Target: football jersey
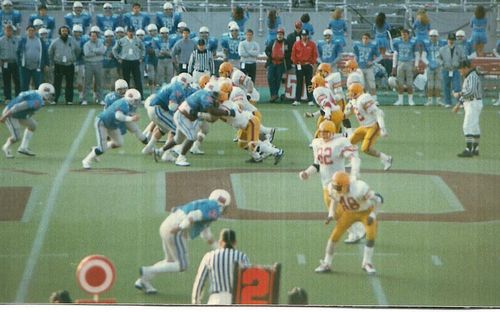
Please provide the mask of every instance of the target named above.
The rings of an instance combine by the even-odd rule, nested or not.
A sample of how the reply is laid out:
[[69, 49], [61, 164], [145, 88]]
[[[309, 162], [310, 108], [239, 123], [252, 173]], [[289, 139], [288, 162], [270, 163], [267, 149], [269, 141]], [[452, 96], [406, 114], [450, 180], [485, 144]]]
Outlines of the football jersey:
[[26, 101], [28, 105], [28, 108], [22, 111], [17, 112], [11, 115], [13, 118], [20, 119], [27, 119], [32, 115], [38, 110], [44, 106], [44, 101], [41, 95], [35, 90], [27, 91], [22, 92], [14, 99], [7, 104], [7, 108], [10, 109], [15, 106], [22, 102]]
[[364, 88], [365, 86], [365, 84], [363, 72], [359, 68], [349, 74], [347, 79], [346, 84], [347, 88], [354, 83], [360, 83]]
[[120, 94], [114, 91], [107, 93], [104, 99], [104, 104], [105, 102], [104, 109], [105, 109], [112, 105], [114, 102], [123, 97], [124, 96], [120, 96]]
[[167, 15], [163, 12], [156, 12], [156, 23], [158, 27], [158, 28], [165, 27], [168, 29], [169, 34], [175, 34], [177, 31], [177, 26], [181, 20], [182, 19], [180, 13], [176, 12], [171, 14], [172, 15]]
[[208, 108], [213, 107], [214, 105], [214, 100], [209, 91], [201, 89], [188, 96], [185, 101], [181, 104], [182, 110], [194, 117], [197, 117], [198, 112], [207, 112]]
[[111, 15], [97, 14], [96, 19], [96, 23], [99, 28], [100, 28], [101, 32], [103, 32], [107, 30], [112, 30], [113, 32], [117, 26], [118, 28], [119, 24], [119, 16], [115, 14]]
[[329, 193], [331, 198], [335, 201], [341, 204], [344, 210], [350, 212], [358, 212], [365, 211], [373, 207], [373, 203], [371, 199], [375, 196], [374, 193], [366, 182], [359, 180], [350, 182], [349, 190], [346, 194], [341, 194], [333, 189], [331, 182], [328, 186]]
[[377, 122], [377, 118], [376, 114], [378, 109], [375, 101], [370, 94], [364, 93], [354, 100], [351, 100], [352, 109], [354, 114], [355, 114], [358, 121], [361, 126], [367, 127], [371, 126]]
[[235, 111], [235, 117], [229, 116], [225, 116], [221, 117], [221, 119], [236, 129], [244, 129], [247, 127], [249, 120], [254, 116], [251, 112], [243, 110], [243, 109], [239, 103], [228, 100], [219, 106], [222, 109], [231, 110], [231, 109]]
[[398, 52], [397, 58], [398, 62], [407, 62], [414, 61], [415, 57], [415, 41], [413, 40], [409, 40], [405, 42], [399, 38], [393, 41], [394, 49], [394, 50]]
[[173, 82], [175, 83], [168, 84], [164, 86], [157, 92], [155, 97], [151, 100], [150, 106], [154, 106], [159, 105], [163, 110], [168, 111], [174, 112], [175, 110], [170, 109], [169, 105], [170, 101], [171, 101], [179, 105], [186, 99], [186, 93], [184, 90], [182, 83], [178, 82]]
[[441, 47], [447, 44], [444, 40], [439, 40], [434, 43], [430, 40], [426, 40], [425, 42], [424, 40], [424, 47], [427, 54], [427, 59], [429, 63], [429, 68], [432, 69], [436, 69], [439, 65], [439, 51]]
[[82, 13], [79, 15], [75, 15], [74, 12], [70, 12], [64, 16], [64, 19], [66, 24], [70, 29], [71, 30], [72, 29], [74, 25], [79, 25], [81, 26], [83, 30], [83, 34], [87, 33], [86, 32], [87, 27], [89, 27], [91, 23], [91, 17], [90, 15], [86, 13]]
[[371, 43], [364, 45], [364, 44], [360, 42], [356, 42], [353, 48], [357, 63], [358, 63], [359, 67], [363, 69], [368, 67], [368, 62], [373, 62], [374, 58], [375, 57], [379, 57], [380, 53], [377, 48], [375, 44]]
[[328, 87], [316, 87], [313, 92], [313, 96], [316, 102], [325, 113], [325, 118], [329, 119], [330, 116], [329, 116], [331, 112], [337, 111], [340, 109], [336, 104], [333, 93], [332, 92]]
[[341, 135], [335, 135], [333, 139], [326, 142], [321, 138], [317, 138], [312, 141], [313, 157], [313, 163], [319, 165], [319, 171], [323, 187], [326, 188], [334, 173], [338, 171], [345, 171], [345, 160], [354, 155], [357, 151], [357, 146], [352, 145], [348, 139]]
[[337, 58], [341, 52], [342, 50], [342, 46], [336, 41], [331, 40], [330, 42], [327, 42], [323, 40], [319, 40], [321, 41], [318, 41], [318, 54], [320, 59], [322, 63], [333, 63]]
[[247, 95], [246, 91], [239, 87], [235, 86], [233, 86], [230, 96], [229, 95], [229, 100], [235, 102], [239, 104], [243, 110], [253, 112], [257, 111], [257, 108], [249, 102], [246, 96]]
[[237, 38], [229, 37], [223, 37], [221, 40], [221, 44], [222, 48], [228, 50], [227, 55], [228, 59], [233, 60], [239, 60], [240, 56], [238, 52], [239, 44], [243, 39], [242, 37], [238, 36]]
[[124, 115], [128, 115], [130, 112], [130, 108], [128, 102], [123, 98], [116, 101], [97, 116], [103, 123], [106, 128], [111, 129], [116, 129], [120, 127], [122, 122], [118, 120], [115, 115], [117, 111], [121, 111]]
[[221, 215], [222, 211], [217, 201], [208, 199], [199, 199], [201, 200], [196, 200], [179, 207], [177, 207], [172, 211], [174, 212], [180, 208], [187, 216], [190, 212], [198, 210], [202, 212], [202, 219], [193, 223], [189, 230], [189, 236], [191, 240], [199, 236], [201, 232], [207, 228], [210, 224], [212, 222], [218, 219]]
[[124, 24], [127, 28], [131, 28], [132, 27], [136, 30], [141, 29], [145, 30], [148, 24], [149, 26], [150, 22], [150, 18], [148, 14], [144, 12], [140, 12], [137, 14], [133, 14], [130, 12], [124, 15], [124, 19], [123, 20]]

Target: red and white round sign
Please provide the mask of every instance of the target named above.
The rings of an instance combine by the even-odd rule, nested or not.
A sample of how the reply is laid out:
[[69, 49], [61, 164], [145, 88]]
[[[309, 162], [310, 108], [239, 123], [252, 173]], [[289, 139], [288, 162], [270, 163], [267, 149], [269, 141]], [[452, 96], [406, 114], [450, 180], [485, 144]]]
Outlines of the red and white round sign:
[[104, 256], [100, 255], [92, 255], [84, 258], [78, 266], [76, 273], [76, 277], [80, 287], [85, 291], [93, 295], [100, 294], [108, 290], [113, 286], [115, 279], [115, 268], [112, 262]]

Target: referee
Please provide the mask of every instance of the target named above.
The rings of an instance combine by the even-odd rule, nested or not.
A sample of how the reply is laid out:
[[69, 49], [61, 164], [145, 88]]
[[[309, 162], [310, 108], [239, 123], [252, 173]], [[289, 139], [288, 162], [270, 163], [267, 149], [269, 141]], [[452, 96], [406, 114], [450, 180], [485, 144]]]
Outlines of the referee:
[[206, 43], [204, 39], [199, 39], [197, 43], [197, 47], [192, 53], [189, 60], [188, 67], [188, 73], [192, 75], [195, 82], [197, 82], [201, 76], [206, 74], [210, 76], [214, 74], [214, 63], [213, 54], [206, 49]]
[[219, 248], [206, 253], [201, 262], [194, 283], [192, 293], [192, 304], [200, 304], [202, 291], [207, 277], [210, 279], [211, 286], [208, 304], [219, 305], [228, 305], [232, 303], [233, 279], [234, 266], [236, 262], [243, 266], [249, 266], [250, 264], [246, 255], [241, 251], [234, 249], [236, 242], [236, 235], [234, 231], [230, 229], [224, 229], [220, 231]]
[[453, 108], [453, 112], [457, 113], [462, 105], [465, 113], [464, 115], [463, 132], [465, 137], [466, 145], [465, 150], [457, 155], [459, 157], [468, 157], [479, 156], [480, 127], [479, 123], [480, 119], [480, 115], [483, 107], [483, 100], [482, 102], [483, 93], [480, 78], [469, 60], [460, 61], [459, 71], [464, 79], [461, 92], [454, 93], [454, 95], [458, 100], [458, 104]]

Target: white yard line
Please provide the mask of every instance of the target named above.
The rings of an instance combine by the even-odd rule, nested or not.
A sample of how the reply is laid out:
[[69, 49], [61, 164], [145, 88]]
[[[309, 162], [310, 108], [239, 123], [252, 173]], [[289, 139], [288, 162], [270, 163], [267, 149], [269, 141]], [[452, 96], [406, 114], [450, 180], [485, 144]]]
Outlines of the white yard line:
[[[374, 294], [378, 305], [385, 306], [389, 305], [389, 304], [382, 286], [380, 280], [377, 275], [380, 273], [375, 273], [375, 275], [369, 276], [368, 277]], [[357, 254], [361, 254], [362, 257], [363, 255], [364, 249], [364, 245], [359, 244], [358, 247], [359, 253]]]
[[63, 185], [64, 178], [67, 172], [69, 171], [71, 163], [88, 128], [92, 125], [95, 109], [91, 109], [88, 113], [84, 122], [77, 136], [74, 140], [63, 163], [59, 169], [50, 190], [46, 205], [37, 230], [31, 251], [26, 264], [17, 292], [15, 302], [18, 303], [24, 303], [28, 294], [28, 290], [31, 282], [32, 276], [39, 258], [41, 251], [49, 226], [50, 220], [54, 210], [61, 186]]
[[31, 193], [21, 220], [22, 224], [30, 221], [34, 211], [37, 204], [38, 197], [39, 193], [39, 188], [37, 187], [33, 187]]
[[245, 208], [246, 206], [246, 197], [244, 191], [245, 190], [242, 185], [240, 174], [230, 174], [230, 179], [232, 187], [234, 192], [236, 205], [238, 207]]
[[165, 172], [158, 172], [156, 175], [156, 211], [161, 214], [165, 216], [166, 210], [165, 212], [166, 204], [166, 189]]
[[445, 197], [450, 206], [453, 210], [454, 211], [465, 211], [465, 210], [462, 204], [455, 194], [443, 180], [440, 176], [435, 176], [434, 174], [431, 178], [433, 182], [438, 188], [440, 191]]
[[306, 260], [305, 255], [301, 254], [297, 254], [297, 261], [299, 265], [304, 265], [306, 264]]
[[313, 138], [313, 134], [309, 131], [301, 114], [295, 109], [292, 110], [294, 116], [298, 123], [302, 131], [306, 137], [309, 143], [310, 142], [311, 142]]
[[[336, 251], [335, 256], [358, 256], [360, 255], [358, 251], [357, 253], [355, 252], [337, 252]], [[376, 253], [377, 256], [389, 256], [391, 257], [396, 256], [400, 256], [400, 253]]]
[[432, 255], [431, 258], [432, 264], [435, 266], [443, 266], [443, 263], [440, 257], [436, 255]]

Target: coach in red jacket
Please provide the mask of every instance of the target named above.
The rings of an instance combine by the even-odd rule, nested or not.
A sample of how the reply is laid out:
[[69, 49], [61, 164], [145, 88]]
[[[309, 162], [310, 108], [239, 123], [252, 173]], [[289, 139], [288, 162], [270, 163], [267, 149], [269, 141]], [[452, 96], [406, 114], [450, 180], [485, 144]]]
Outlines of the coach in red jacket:
[[313, 75], [314, 69], [318, 56], [317, 48], [315, 43], [308, 38], [309, 33], [308, 30], [304, 29], [301, 32], [301, 40], [294, 43], [292, 50], [291, 58], [292, 62], [295, 66], [297, 81], [295, 99], [295, 101], [291, 104], [295, 106], [300, 105], [301, 96], [303, 91], [303, 83], [305, 78], [307, 88], [306, 89], [308, 100], [308, 105], [313, 106], [314, 104], [312, 95], [312, 91], [310, 91], [311, 80]]

